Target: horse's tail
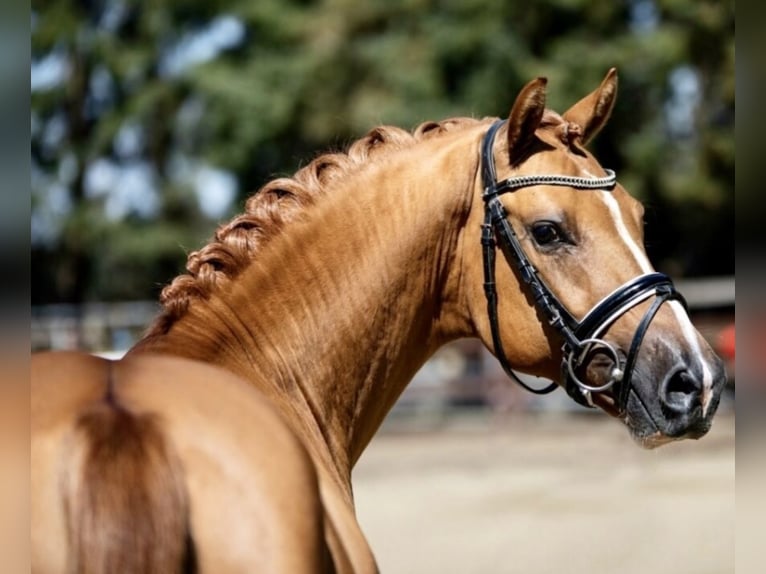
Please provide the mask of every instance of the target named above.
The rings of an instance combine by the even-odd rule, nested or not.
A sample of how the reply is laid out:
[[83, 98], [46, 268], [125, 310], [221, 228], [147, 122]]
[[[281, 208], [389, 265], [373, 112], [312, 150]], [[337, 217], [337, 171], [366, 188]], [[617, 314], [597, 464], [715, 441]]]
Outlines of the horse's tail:
[[71, 571], [85, 574], [108, 573], [171, 573], [189, 570], [192, 553], [188, 528], [188, 502], [183, 473], [180, 462], [164, 437], [157, 417], [151, 414], [134, 414], [109, 399], [89, 408], [78, 420], [73, 444], [76, 463], [68, 465], [62, 486], [66, 513]]

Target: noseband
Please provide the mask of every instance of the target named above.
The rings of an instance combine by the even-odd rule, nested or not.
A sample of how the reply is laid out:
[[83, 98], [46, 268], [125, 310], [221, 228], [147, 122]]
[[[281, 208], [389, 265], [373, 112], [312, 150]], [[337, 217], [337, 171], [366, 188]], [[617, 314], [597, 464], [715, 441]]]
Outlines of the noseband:
[[[550, 290], [524, 252], [499, 197], [522, 188], [540, 185], [559, 186], [585, 190], [612, 190], [616, 183], [614, 171], [606, 170], [608, 176], [601, 178], [590, 178], [561, 175], [531, 175], [511, 177], [502, 181], [497, 181], [492, 150], [495, 136], [506, 120], [501, 120], [493, 124], [483, 139], [481, 151], [481, 165], [485, 214], [481, 240], [483, 249], [484, 287], [495, 354], [506, 373], [524, 388], [536, 394], [547, 394], [559, 386], [555, 383], [539, 389], [529, 386], [514, 373], [504, 352], [500, 336], [497, 305], [498, 301], [495, 280], [495, 265], [496, 247], [498, 243], [514, 265], [522, 281], [529, 289], [536, 306], [563, 340], [562, 375], [567, 393], [581, 405], [593, 407], [591, 393], [604, 392], [618, 384], [619, 392], [612, 395], [619, 412], [624, 414], [627, 404], [636, 358], [646, 331], [662, 304], [673, 299], [686, 303], [667, 275], [655, 272], [641, 275], [620, 286], [594, 306], [579, 322]], [[625, 359], [614, 346], [601, 337], [611, 324], [632, 308], [651, 297], [656, 297], [639, 323]], [[588, 385], [577, 376], [576, 371], [593, 350], [606, 353], [612, 359], [614, 366], [607, 382], [598, 386]]]

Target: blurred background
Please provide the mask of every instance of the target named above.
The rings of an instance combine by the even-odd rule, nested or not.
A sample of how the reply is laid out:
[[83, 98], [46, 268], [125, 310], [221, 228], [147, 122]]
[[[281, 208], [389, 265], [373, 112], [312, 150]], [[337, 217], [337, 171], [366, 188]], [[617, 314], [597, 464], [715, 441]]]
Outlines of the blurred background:
[[[507, 115], [517, 91], [536, 75], [549, 78], [549, 107], [562, 111], [597, 86], [610, 66], [620, 70], [619, 95], [612, 119], [591, 147], [603, 165], [616, 170], [622, 184], [646, 205], [646, 244], [655, 266], [675, 279], [688, 300], [694, 322], [728, 362], [730, 382], [718, 426], [699, 444], [673, 445], [650, 455], [636, 449], [619, 426], [573, 404], [562, 392], [540, 399], [511, 386], [483, 347], [469, 340], [445, 348], [417, 374], [361, 462], [357, 474], [359, 513], [386, 572], [554, 572], [592, 572], [638, 572], [733, 572], [733, 495], [735, 70], [734, 3], [702, 0], [299, 0], [215, 1], [33, 0], [31, 12], [31, 263], [32, 349], [79, 348], [117, 357], [133, 343], [156, 313], [159, 290], [184, 268], [187, 253], [201, 247], [219, 223], [240, 211], [244, 199], [273, 177], [291, 174], [323, 150], [341, 149], [379, 123], [411, 128], [426, 120], [457, 116]], [[530, 500], [543, 501], [519, 523], [518, 509]], [[393, 505], [390, 492], [408, 490], [412, 495]], [[545, 549], [528, 543], [530, 535], [551, 542]], [[683, 492], [676, 478], [699, 488]], [[644, 541], [636, 547], [624, 542], [629, 535]], [[561, 556], [546, 569], [545, 554]], [[708, 519], [719, 525], [713, 530], [701, 528]]]

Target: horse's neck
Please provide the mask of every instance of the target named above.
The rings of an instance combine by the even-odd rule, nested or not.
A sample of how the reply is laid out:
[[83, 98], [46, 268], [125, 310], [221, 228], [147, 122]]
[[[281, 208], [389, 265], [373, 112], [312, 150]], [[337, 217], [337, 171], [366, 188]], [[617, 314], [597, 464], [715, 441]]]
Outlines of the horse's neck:
[[[385, 158], [386, 166], [371, 166], [337, 189], [328, 191], [304, 222], [295, 224], [261, 254], [258, 259], [224, 292], [195, 304], [161, 341], [154, 341], [153, 348], [223, 365], [247, 379], [270, 396], [305, 439], [318, 458], [331, 466], [341, 481], [349, 482], [351, 468], [407, 383], [430, 355], [447, 340], [469, 334], [471, 324], [457, 298], [456, 247], [468, 212], [476, 173], [476, 163], [466, 159], [466, 141], [448, 134]], [[422, 159], [413, 166], [413, 155]]]

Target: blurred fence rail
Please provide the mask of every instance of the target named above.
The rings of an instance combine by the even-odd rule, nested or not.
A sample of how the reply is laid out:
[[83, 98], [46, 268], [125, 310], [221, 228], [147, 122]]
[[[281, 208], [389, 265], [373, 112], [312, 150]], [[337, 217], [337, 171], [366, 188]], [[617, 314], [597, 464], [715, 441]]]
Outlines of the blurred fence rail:
[[78, 349], [96, 353], [112, 353], [117, 354], [125, 351], [137, 341], [159, 310], [158, 303], [146, 301], [112, 303], [89, 303], [82, 305], [59, 304], [42, 306], [33, 306], [31, 315], [31, 339], [32, 351], [47, 350], [69, 350]]

